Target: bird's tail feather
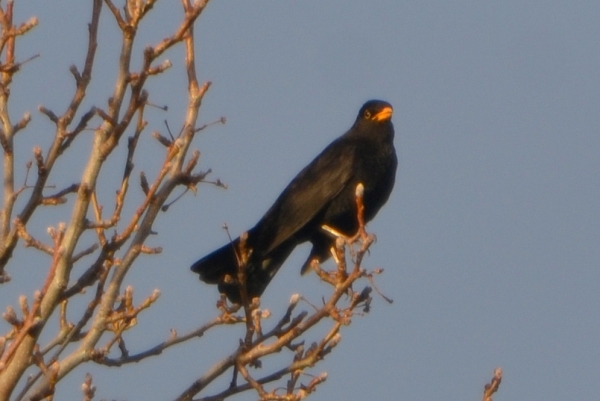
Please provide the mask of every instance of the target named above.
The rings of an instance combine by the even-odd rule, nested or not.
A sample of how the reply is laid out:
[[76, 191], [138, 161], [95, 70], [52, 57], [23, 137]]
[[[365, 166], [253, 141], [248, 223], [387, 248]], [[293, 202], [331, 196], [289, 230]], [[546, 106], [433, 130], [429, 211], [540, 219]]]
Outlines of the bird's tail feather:
[[194, 263], [191, 267], [192, 271], [199, 274], [201, 280], [209, 284], [217, 284], [223, 280], [226, 275], [235, 275], [238, 264], [235, 250], [239, 240], [237, 239], [231, 243], [225, 245]]
[[[209, 284], [218, 284], [219, 291], [227, 296], [233, 303], [241, 303], [241, 297], [237, 281], [238, 263], [236, 252], [239, 242], [239, 238], [230, 243], [216, 250], [194, 263], [191, 267], [192, 271], [199, 274], [201, 280]], [[246, 269], [246, 288], [247, 294], [250, 299], [261, 296], [273, 277], [293, 250], [296, 244], [291, 242], [280, 245], [266, 256], [262, 255], [251, 254]]]

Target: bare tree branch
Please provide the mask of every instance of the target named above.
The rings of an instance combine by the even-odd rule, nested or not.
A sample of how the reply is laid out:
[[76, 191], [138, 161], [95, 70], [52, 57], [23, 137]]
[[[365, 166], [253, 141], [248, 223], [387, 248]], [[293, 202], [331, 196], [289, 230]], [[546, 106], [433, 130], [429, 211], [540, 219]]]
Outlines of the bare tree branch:
[[[277, 394], [277, 388], [268, 392], [262, 385], [278, 379], [287, 373], [297, 372], [314, 365], [318, 361], [324, 358], [340, 341], [339, 331], [342, 326], [348, 325], [356, 308], [369, 305], [371, 288], [366, 286], [359, 294], [351, 291], [352, 285], [359, 279], [369, 275], [361, 266], [362, 258], [375, 239], [364, 231], [364, 208], [358, 207], [359, 234], [346, 243], [347, 239], [340, 236], [342, 246], [351, 248], [358, 244], [355, 261], [351, 271], [346, 271], [346, 252], [331, 251], [338, 255], [336, 271], [332, 273], [321, 271], [333, 288], [333, 293], [326, 303], [309, 315], [303, 312], [291, 318], [300, 297], [296, 296], [292, 297], [288, 310], [280, 321], [266, 333], [262, 332], [260, 321], [271, 313], [260, 313], [258, 299], [249, 300], [244, 293], [245, 283], [244, 271], [248, 253], [244, 248], [243, 236], [240, 237], [240, 248], [238, 252], [238, 277], [246, 324], [246, 333], [245, 338], [236, 351], [215, 365], [207, 372], [188, 387], [176, 400], [181, 401], [188, 401], [203, 390], [218, 377], [232, 367], [246, 380], [247, 386], [238, 386], [233, 382], [228, 390], [204, 399], [217, 399], [251, 388], [255, 390], [261, 400], [294, 400], [304, 398], [316, 385], [324, 380], [324, 376], [299, 389], [291, 385], [286, 395]], [[290, 348], [294, 353], [294, 360], [290, 365], [274, 374], [258, 380], [253, 378], [247, 370], [247, 366], [261, 366], [260, 359], [269, 355], [278, 353], [285, 348]], [[301, 345], [292, 346], [292, 342], [324, 319], [332, 319], [333, 325], [321, 341], [305, 351]], [[351, 293], [349, 304], [341, 308], [337, 305], [343, 294]], [[362, 192], [357, 192], [357, 204], [362, 205]], [[343, 274], [339, 273], [344, 268]]]
[[[159, 356], [175, 346], [201, 338], [208, 330], [218, 326], [237, 325], [245, 331], [237, 348], [212, 367], [203, 367], [195, 381], [176, 398], [188, 401], [206, 391], [208, 385], [227, 371], [234, 373], [229, 387], [201, 397], [205, 400], [220, 400], [251, 389], [262, 400], [303, 400], [328, 378], [326, 373], [311, 374], [310, 370], [334, 350], [341, 339], [341, 332], [355, 317], [369, 311], [374, 277], [381, 269], [367, 271], [361, 264], [375, 237], [365, 232], [361, 189], [357, 187], [356, 200], [359, 229], [355, 236], [345, 237], [331, 228], [323, 227], [338, 238], [331, 251], [336, 265], [330, 272], [314, 262], [315, 273], [331, 286], [321, 305], [294, 294], [284, 314], [276, 320], [258, 298], [250, 299], [245, 290], [246, 266], [251, 250], [240, 240], [238, 270], [234, 278], [240, 285], [242, 305], [230, 305], [224, 295], [220, 298], [213, 318], [182, 335], [172, 328], [167, 339], [145, 350], [130, 349], [137, 335], [131, 330], [159, 298], [159, 289], [139, 301], [134, 298], [134, 286], [124, 286], [128, 274], [141, 254], [158, 255], [163, 247], [147, 244], [158, 215], [202, 182], [224, 187], [220, 180], [206, 181], [211, 169], [198, 170], [201, 152], [191, 149], [195, 134], [213, 125], [226, 122], [224, 117], [204, 125], [199, 119], [199, 109], [211, 83], [198, 81], [193, 27], [209, 1], [205, 0], [180, 0], [184, 15], [168, 36], [136, 54], [138, 31], [156, 0], [126, 0], [115, 5], [112, 0], [93, 0], [87, 45], [83, 66], [68, 68], [76, 85], [66, 109], [41, 105], [38, 109], [55, 134], [48, 148], [35, 147], [26, 168], [24, 185], [15, 189], [15, 134], [27, 130], [31, 116], [27, 112], [14, 124], [8, 112], [11, 83], [24, 62], [15, 60], [16, 40], [37, 25], [35, 17], [17, 26], [13, 22], [13, 0], [0, 4], [0, 138], [4, 160], [4, 201], [0, 216], [0, 282], [9, 279], [5, 272], [19, 239], [22, 244], [46, 255], [48, 272], [32, 297], [20, 296], [17, 307], [7, 306], [3, 315], [10, 327], [0, 338], [0, 401], [53, 399], [62, 379], [84, 363], [117, 367]], [[180, 88], [188, 97], [181, 131], [176, 135], [163, 136], [155, 130], [153, 135], [164, 147], [164, 156], [146, 172], [135, 170], [141, 141], [148, 139], [146, 114], [155, 110], [147, 83], [165, 76], [174, 62], [163, 58], [170, 49], [182, 46], [187, 87]], [[93, 99], [84, 111], [80, 106], [92, 96], [88, 92], [94, 68], [109, 66], [95, 64], [103, 5], [117, 25], [121, 40], [108, 44], [118, 56], [114, 87], [109, 99]], [[75, 184], [48, 185], [48, 178], [57, 179], [56, 161], [70, 150], [83, 131], [91, 137], [89, 152]], [[35, 238], [31, 218], [36, 212], [54, 209], [41, 207], [67, 203], [71, 210], [69, 221], [48, 230], [49, 239]], [[108, 157], [124, 145], [123, 137], [128, 135], [122, 174], [102, 174]], [[289, 358], [270, 371], [258, 374], [255, 369], [276, 353]], [[96, 392], [91, 375], [87, 375], [81, 387], [83, 400], [92, 400]], [[307, 335], [318, 324], [327, 331], [309, 345]], [[139, 174], [141, 189], [130, 190], [131, 174]], [[15, 267], [17, 275], [27, 273], [27, 263]], [[116, 192], [112, 197], [100, 192], [107, 186]], [[27, 184], [31, 167], [36, 174], [32, 184]], [[20, 211], [15, 212], [17, 198], [24, 203]], [[141, 59], [141, 66], [132, 69], [132, 61]], [[366, 283], [358, 293], [352, 289]], [[59, 324], [46, 324], [56, 318]]]
[[485, 385], [482, 401], [492, 401], [492, 395], [498, 391], [502, 378], [502, 373], [503, 373], [501, 368], [496, 368], [494, 371], [494, 375], [491, 381]]

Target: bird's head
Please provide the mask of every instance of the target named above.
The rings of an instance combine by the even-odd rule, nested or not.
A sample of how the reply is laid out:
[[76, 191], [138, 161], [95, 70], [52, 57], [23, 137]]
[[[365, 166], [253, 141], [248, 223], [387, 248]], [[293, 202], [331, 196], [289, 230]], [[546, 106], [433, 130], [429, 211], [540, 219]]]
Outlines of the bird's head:
[[386, 122], [390, 120], [392, 116], [393, 112], [392, 106], [388, 102], [380, 100], [370, 100], [364, 104], [361, 108], [357, 117], [357, 121], [382, 122]]

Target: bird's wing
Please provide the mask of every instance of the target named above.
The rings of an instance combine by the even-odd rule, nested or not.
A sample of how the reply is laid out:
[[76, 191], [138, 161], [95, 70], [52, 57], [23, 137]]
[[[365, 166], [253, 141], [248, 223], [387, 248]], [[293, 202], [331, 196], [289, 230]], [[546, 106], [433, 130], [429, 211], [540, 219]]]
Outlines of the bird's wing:
[[308, 224], [347, 186], [353, 175], [353, 167], [355, 151], [355, 145], [343, 136], [333, 142], [294, 178], [277, 199], [258, 224], [256, 228], [263, 251], [268, 253], [287, 240]]

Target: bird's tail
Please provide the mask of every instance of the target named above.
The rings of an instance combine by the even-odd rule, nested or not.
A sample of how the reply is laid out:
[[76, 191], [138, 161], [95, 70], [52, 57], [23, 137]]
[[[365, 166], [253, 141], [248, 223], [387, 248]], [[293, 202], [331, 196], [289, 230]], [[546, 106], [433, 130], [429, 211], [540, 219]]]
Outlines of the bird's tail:
[[[199, 275], [201, 280], [209, 284], [217, 284], [220, 292], [225, 294], [229, 300], [235, 303], [241, 303], [241, 298], [238, 277], [238, 257], [236, 253], [239, 245], [239, 238], [232, 242], [214, 251], [196, 262], [191, 266], [191, 270]], [[261, 296], [273, 277], [295, 247], [293, 243], [288, 244], [284, 243], [265, 256], [253, 254], [251, 248], [248, 262], [245, 267], [246, 283], [246, 291], [249, 299]]]
[[191, 270], [199, 275], [201, 280], [209, 284], [218, 284], [225, 279], [227, 275], [235, 276], [238, 264], [236, 253], [236, 246], [239, 241], [237, 239], [233, 242], [225, 245], [197, 261], [191, 266]]

